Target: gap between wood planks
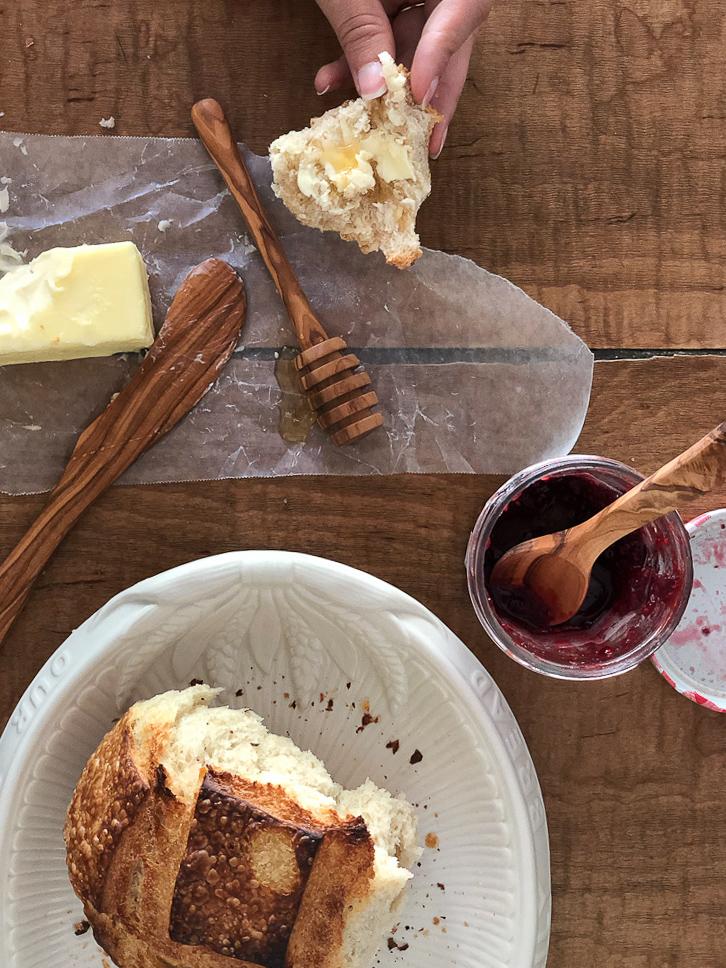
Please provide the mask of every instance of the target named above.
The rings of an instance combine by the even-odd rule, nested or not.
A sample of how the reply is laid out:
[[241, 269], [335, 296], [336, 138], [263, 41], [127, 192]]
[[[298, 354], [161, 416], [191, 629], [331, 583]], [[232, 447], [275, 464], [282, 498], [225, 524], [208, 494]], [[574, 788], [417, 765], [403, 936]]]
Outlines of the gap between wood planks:
[[596, 362], [639, 360], [647, 360], [657, 358], [688, 357], [709, 357], [713, 356], [720, 357], [726, 356], [726, 349], [711, 348], [695, 349], [663, 349], [659, 348], [649, 349], [637, 349], [620, 348], [616, 349], [592, 349]]
[[[376, 347], [362, 348], [350, 346], [349, 350], [359, 356], [366, 365], [401, 364], [500, 363], [517, 363], [534, 358], [539, 361], [560, 360], [567, 354], [558, 349], [531, 347], [526, 348], [508, 347]], [[596, 362], [629, 361], [642, 361], [661, 358], [688, 357], [726, 357], [726, 349], [714, 348], [692, 349], [675, 349], [661, 348], [639, 349], [623, 348], [605, 349], [591, 349]], [[234, 355], [260, 361], [269, 361], [279, 356], [279, 351], [273, 347], [246, 347], [236, 351]]]

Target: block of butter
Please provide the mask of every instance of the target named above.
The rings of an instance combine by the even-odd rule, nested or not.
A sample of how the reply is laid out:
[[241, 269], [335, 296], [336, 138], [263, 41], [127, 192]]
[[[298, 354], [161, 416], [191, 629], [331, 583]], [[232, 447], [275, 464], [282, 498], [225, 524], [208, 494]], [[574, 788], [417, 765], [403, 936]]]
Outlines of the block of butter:
[[27, 265], [18, 267], [0, 278], [0, 365], [104, 356], [120, 352], [136, 351], [151, 345], [154, 335], [147, 273], [141, 254], [132, 241], [47, 250]]

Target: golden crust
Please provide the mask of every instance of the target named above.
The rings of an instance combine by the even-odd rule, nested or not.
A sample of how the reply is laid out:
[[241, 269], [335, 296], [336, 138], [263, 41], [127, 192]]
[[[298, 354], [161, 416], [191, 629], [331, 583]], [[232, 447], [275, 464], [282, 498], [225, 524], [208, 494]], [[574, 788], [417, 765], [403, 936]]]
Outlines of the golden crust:
[[92, 925], [95, 940], [113, 959], [116, 965], [126, 968], [259, 968], [261, 967], [241, 960], [228, 958], [203, 949], [173, 943], [165, 939], [159, 940], [155, 938], [146, 939], [130, 932], [119, 920], [86, 907], [86, 916]]
[[405, 269], [410, 267], [422, 254], [422, 249], [419, 247], [410, 249], [405, 252], [387, 259], [388, 263], [400, 269]]
[[[200, 945], [224, 955], [275, 968], [282, 968], [289, 938], [314, 857], [322, 837], [320, 825], [300, 827], [260, 808], [248, 795], [243, 798], [236, 793], [234, 779], [228, 775], [216, 775], [209, 772], [198, 796], [185, 854], [176, 881], [170, 923], [170, 934], [173, 940], [186, 944]], [[271, 792], [261, 790], [261, 799], [269, 801]], [[288, 800], [280, 790], [282, 802]]]
[[180, 865], [192, 818], [189, 805], [175, 798], [168, 789], [163, 767], [156, 765], [149, 778], [153, 784], [145, 801], [117, 846], [105, 880], [100, 910], [117, 919], [132, 932], [141, 937], [163, 937], [168, 935], [169, 914], [174, 888], [174, 873]]
[[361, 818], [356, 818], [343, 827], [327, 831], [316, 856], [288, 947], [286, 968], [341, 968], [340, 954], [348, 912], [363, 900], [371, 890], [374, 876], [374, 850], [372, 840]]
[[137, 768], [133, 754], [133, 739], [125, 716], [107, 735], [86, 765], [76, 788], [67, 815], [64, 834], [68, 852], [68, 866], [71, 883], [78, 896], [95, 904], [99, 903], [107, 872], [117, 846], [124, 832], [132, 823], [149, 791], [149, 786]]
[[131, 720], [128, 713], [103, 741], [83, 771], [69, 808], [65, 831], [70, 877], [97, 940], [121, 968], [342, 968], [340, 957], [347, 910], [370, 891], [374, 876], [374, 845], [361, 817], [342, 822], [336, 813], [311, 815], [276, 785], [256, 783], [211, 770], [201, 777], [197, 795], [188, 803], [174, 796], [159, 758], [164, 746], [162, 733], [145, 735], [142, 749], [135, 747]]

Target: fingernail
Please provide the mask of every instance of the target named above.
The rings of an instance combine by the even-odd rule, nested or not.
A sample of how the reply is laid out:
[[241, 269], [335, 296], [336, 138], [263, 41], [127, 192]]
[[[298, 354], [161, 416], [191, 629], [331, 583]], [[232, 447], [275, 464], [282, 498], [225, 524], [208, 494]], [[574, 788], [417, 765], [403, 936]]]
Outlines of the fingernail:
[[324, 89], [320, 90], [315, 89], [318, 96], [322, 96], [326, 94], [330, 91], [331, 87], [330, 83]]
[[363, 66], [357, 73], [357, 86], [359, 93], [364, 100], [371, 100], [381, 96], [386, 92], [387, 88], [385, 80], [383, 75], [382, 66], [379, 61], [373, 61]]
[[432, 80], [432, 81], [423, 99], [422, 104], [424, 108], [428, 107], [433, 99], [439, 84], [439, 78], [437, 77]]
[[440, 146], [437, 152], [431, 156], [433, 160], [437, 160], [440, 156], [444, 148], [446, 141], [448, 133], [448, 124], [443, 133]]

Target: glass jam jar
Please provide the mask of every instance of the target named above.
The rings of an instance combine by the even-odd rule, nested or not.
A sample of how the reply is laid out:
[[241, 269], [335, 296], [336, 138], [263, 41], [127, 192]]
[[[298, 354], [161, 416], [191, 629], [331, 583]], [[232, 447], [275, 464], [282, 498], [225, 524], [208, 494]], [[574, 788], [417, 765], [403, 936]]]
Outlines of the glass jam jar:
[[492, 640], [515, 661], [538, 673], [561, 679], [601, 679], [628, 671], [653, 654], [674, 633], [689, 600], [693, 578], [689, 536], [679, 514], [672, 512], [613, 544], [596, 562], [586, 603], [570, 622], [550, 628], [537, 628], [492, 593], [489, 578], [497, 560], [510, 548], [525, 540], [572, 527], [590, 517], [644, 479], [637, 471], [619, 462], [594, 456], [572, 456], [536, 464], [514, 476], [490, 498], [482, 511], [470, 538], [466, 558], [469, 592], [478, 618]]

